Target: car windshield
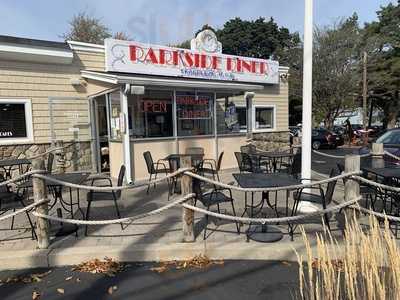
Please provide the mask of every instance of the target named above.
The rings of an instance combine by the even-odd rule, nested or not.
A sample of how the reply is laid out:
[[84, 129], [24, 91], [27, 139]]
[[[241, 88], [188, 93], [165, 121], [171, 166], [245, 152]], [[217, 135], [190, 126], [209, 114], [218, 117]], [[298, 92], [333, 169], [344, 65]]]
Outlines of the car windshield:
[[381, 136], [376, 140], [376, 143], [387, 144], [400, 144], [400, 131], [396, 130], [391, 130], [393, 131], [388, 131]]

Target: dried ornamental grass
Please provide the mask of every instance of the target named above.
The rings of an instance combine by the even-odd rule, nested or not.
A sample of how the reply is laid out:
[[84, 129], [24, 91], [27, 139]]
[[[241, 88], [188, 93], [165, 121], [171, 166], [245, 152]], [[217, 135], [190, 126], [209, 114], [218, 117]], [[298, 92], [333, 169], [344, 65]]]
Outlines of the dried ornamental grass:
[[377, 220], [373, 217], [369, 218], [370, 229], [364, 233], [355, 216], [350, 222], [346, 221], [346, 227], [344, 241], [339, 244], [326, 229], [324, 235], [317, 234], [316, 243], [316, 254], [312, 251], [309, 239], [302, 229], [302, 235], [306, 250], [306, 261], [296, 252], [299, 265], [300, 291], [301, 298], [314, 300], [323, 299], [331, 300], [338, 299], [395, 300], [400, 299], [400, 250], [389, 228], [388, 222], [381, 228]]

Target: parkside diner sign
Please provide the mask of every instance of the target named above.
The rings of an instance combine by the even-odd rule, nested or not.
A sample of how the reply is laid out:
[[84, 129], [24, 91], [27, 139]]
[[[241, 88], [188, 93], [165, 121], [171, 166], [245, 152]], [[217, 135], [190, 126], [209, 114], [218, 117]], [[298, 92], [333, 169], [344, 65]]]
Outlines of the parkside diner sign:
[[216, 52], [210, 52], [175, 48], [122, 40], [105, 39], [105, 60], [107, 72], [120, 72], [151, 75], [182, 77], [215, 80], [246, 82], [269, 84], [279, 84], [279, 63], [276, 61], [244, 57], [228, 55]]

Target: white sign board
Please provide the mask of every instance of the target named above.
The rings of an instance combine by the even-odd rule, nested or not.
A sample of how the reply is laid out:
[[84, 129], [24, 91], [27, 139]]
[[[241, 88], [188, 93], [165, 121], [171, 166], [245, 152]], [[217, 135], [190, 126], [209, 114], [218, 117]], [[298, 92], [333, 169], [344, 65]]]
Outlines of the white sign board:
[[218, 52], [209, 52], [168, 47], [129, 41], [110, 39], [105, 39], [105, 70], [108, 72], [120, 72], [151, 75], [197, 78], [215, 80], [233, 81], [254, 83], [271, 84], [279, 84], [279, 63], [276, 61], [228, 55], [222, 54]]

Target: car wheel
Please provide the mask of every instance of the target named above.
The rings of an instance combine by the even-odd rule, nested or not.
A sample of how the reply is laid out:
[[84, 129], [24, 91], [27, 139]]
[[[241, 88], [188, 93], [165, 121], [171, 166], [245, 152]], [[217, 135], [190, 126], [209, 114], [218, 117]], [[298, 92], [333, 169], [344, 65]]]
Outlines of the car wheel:
[[321, 146], [321, 142], [319, 141], [314, 141], [312, 144], [312, 148], [315, 150], [319, 150]]

